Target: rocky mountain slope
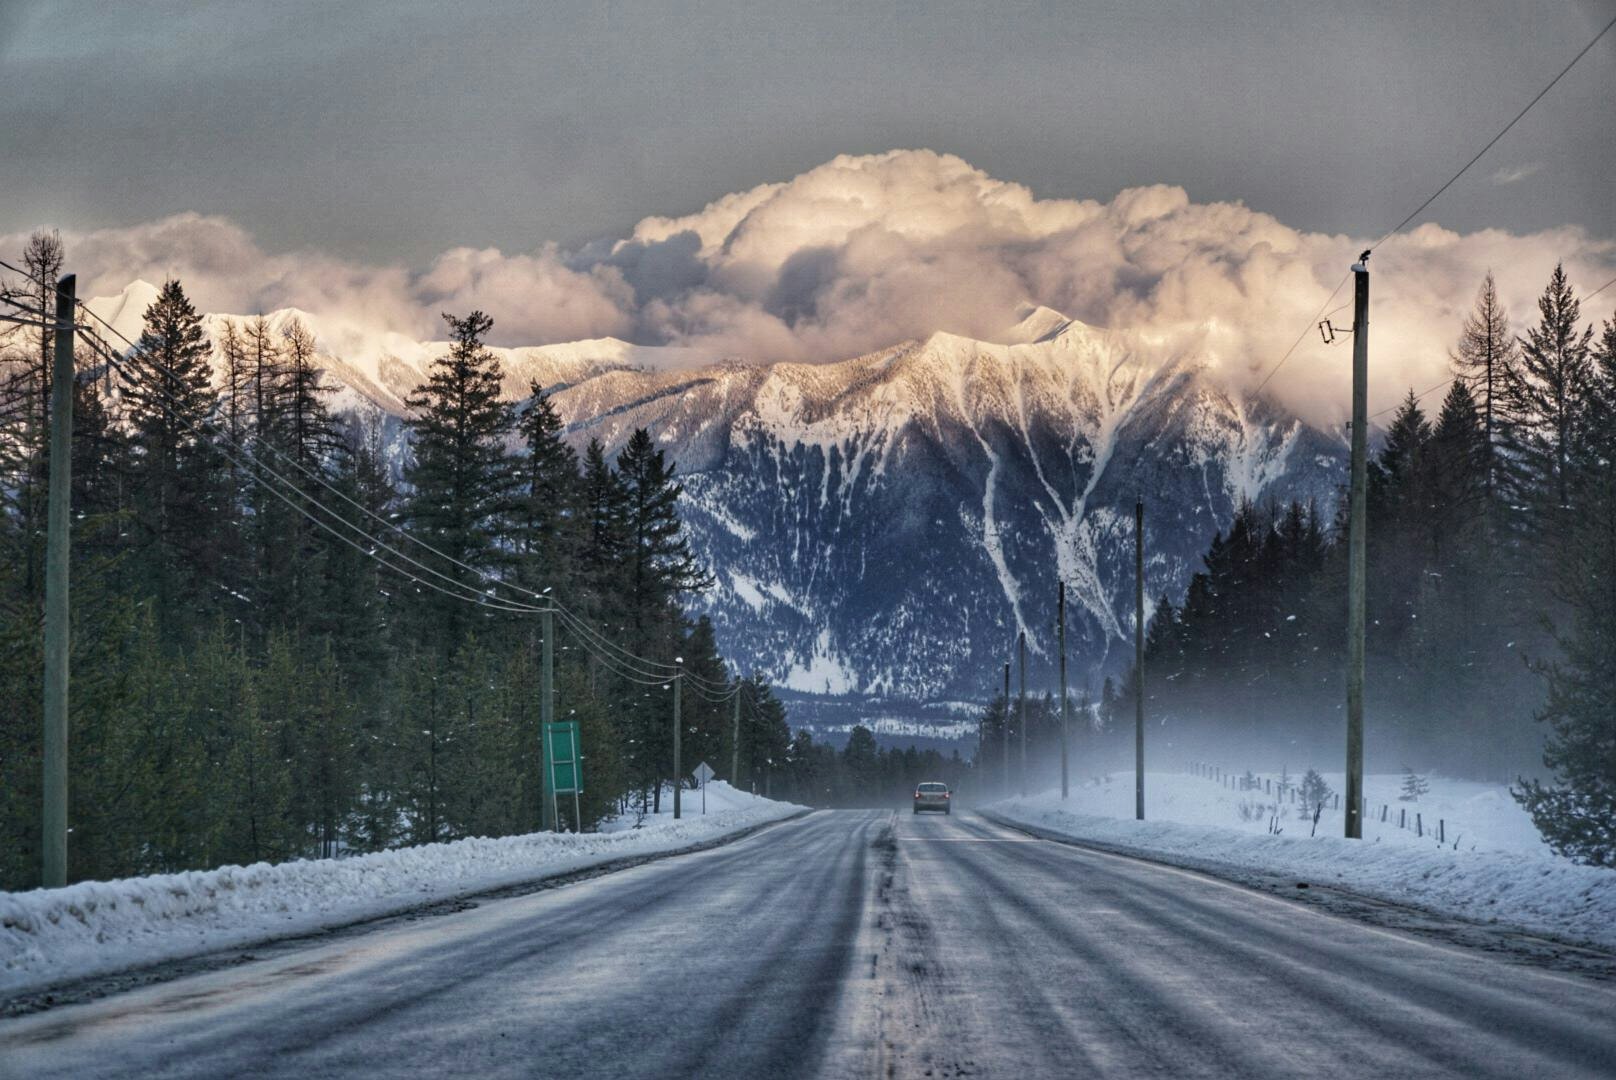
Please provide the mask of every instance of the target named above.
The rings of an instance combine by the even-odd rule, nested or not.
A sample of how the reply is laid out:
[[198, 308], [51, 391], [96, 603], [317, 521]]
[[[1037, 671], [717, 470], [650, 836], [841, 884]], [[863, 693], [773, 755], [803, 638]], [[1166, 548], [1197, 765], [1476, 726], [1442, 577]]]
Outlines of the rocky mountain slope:
[[[1142, 333], [1095, 329], [1039, 307], [993, 343], [941, 333], [829, 365], [745, 363], [606, 339], [535, 348], [499, 349], [509, 397], [521, 398], [532, 380], [549, 389], [578, 444], [596, 436], [614, 453], [635, 427], [646, 427], [678, 464], [686, 486], [684, 513], [695, 547], [718, 583], [703, 600], [725, 652], [796, 692], [924, 701], [979, 700], [991, 694], [1020, 630], [1028, 635], [1031, 687], [1053, 684], [1056, 582], [1067, 582], [1072, 680], [1077, 687], [1125, 667], [1132, 647], [1133, 500], [1146, 503], [1147, 593], [1180, 595], [1214, 531], [1227, 525], [1240, 499], [1316, 498], [1327, 511], [1343, 471], [1344, 443], [1261, 400], [1245, 400], [1218, 377], [1218, 358], [1197, 341], [1164, 341]], [[305, 313], [276, 312], [272, 322], [300, 316], [315, 330], [342, 408], [374, 407], [394, 419], [443, 343], [366, 339]], [[122, 296], [94, 303], [126, 332], [138, 330], [140, 282]]]

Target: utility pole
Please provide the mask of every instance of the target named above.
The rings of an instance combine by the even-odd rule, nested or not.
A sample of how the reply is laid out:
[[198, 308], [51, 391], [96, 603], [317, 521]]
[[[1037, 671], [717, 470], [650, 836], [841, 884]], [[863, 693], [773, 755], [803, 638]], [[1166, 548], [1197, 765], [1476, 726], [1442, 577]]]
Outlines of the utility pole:
[[1025, 632], [1021, 630], [1018, 634], [1019, 680], [1020, 765], [1020, 793], [1024, 798], [1027, 794], [1027, 748], [1028, 738], [1026, 708], [1026, 653]]
[[740, 696], [743, 684], [738, 680], [735, 693], [735, 698], [733, 706], [732, 731], [732, 765], [730, 781], [739, 791], [740, 787], [738, 771], [740, 723]]
[[1003, 752], [1003, 796], [1008, 797], [1011, 786], [1010, 763], [1010, 692], [1011, 664], [1007, 661], [1004, 666], [1004, 705], [1002, 734]]
[[1368, 322], [1369, 278], [1367, 249], [1351, 268], [1355, 279], [1350, 493], [1349, 498], [1347, 735], [1345, 838], [1362, 839], [1363, 704], [1365, 661], [1365, 597]]
[[74, 384], [74, 333], [76, 277], [68, 274], [58, 281], [52, 383], [45, 603], [43, 786], [43, 851], [42, 886], [49, 888], [67, 885], [68, 847], [68, 805], [69, 567], [72, 407]]
[[681, 734], [681, 694], [683, 673], [682, 666], [682, 657], [675, 657], [676, 671], [673, 689], [673, 815], [675, 820], [681, 819]]
[[540, 717], [541, 721], [541, 778], [540, 794], [542, 831], [559, 831], [555, 804], [554, 779], [551, 766], [550, 725], [554, 719], [553, 676], [554, 651], [554, 634], [553, 611], [545, 610], [540, 615], [542, 636], [541, 657]]
[[1135, 668], [1136, 678], [1135, 694], [1136, 698], [1136, 820], [1144, 821], [1145, 816], [1144, 743], [1145, 708], [1144, 669], [1144, 578], [1143, 533], [1144, 508], [1141, 496], [1136, 496], [1135, 520], [1136, 532], [1136, 664]]
[[1058, 623], [1057, 632], [1059, 655], [1059, 661], [1061, 736], [1060, 748], [1061, 756], [1061, 796], [1064, 801], [1069, 797], [1068, 745], [1068, 715], [1066, 653], [1065, 582], [1060, 581], [1058, 591]]

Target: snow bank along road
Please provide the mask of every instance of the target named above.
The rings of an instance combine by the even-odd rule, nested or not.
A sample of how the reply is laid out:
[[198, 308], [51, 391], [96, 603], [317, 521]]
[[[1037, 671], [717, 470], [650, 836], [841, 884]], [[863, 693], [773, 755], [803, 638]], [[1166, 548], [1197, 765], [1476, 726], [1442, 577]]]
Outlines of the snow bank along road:
[[1616, 1072], [1616, 982], [1544, 970], [1370, 926], [1191, 873], [1029, 837], [964, 813], [948, 818], [853, 810], [815, 813], [719, 848], [657, 862], [554, 890], [501, 900], [101, 999], [0, 1022], [0, 1077], [430, 1075], [672, 1077], [1092, 1077], [1612, 1077]]

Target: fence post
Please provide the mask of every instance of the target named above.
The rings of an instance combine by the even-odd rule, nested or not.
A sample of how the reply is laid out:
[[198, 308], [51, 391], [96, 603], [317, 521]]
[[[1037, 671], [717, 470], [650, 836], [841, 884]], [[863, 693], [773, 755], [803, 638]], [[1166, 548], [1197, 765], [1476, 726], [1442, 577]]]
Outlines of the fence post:
[[1417, 836], [1423, 837], [1423, 829], [1422, 816], [1420, 812], [1416, 812], [1416, 828]]

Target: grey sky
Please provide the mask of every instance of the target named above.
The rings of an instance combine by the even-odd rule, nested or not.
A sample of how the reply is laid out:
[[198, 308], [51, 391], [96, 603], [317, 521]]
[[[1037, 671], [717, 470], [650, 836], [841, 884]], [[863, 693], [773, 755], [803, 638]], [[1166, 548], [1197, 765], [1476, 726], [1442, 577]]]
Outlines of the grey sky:
[[[231, 216], [272, 252], [311, 247], [353, 258], [421, 264], [452, 244], [495, 245], [510, 251], [622, 233], [643, 215], [686, 213], [723, 194], [797, 174], [836, 155], [917, 145], [945, 151], [1046, 196], [1108, 198], [1123, 186], [1180, 183], [1197, 202], [1238, 198], [1299, 228], [1372, 234], [1391, 226], [1493, 134], [1615, 12], [1610, 0], [1393, 4], [1304, 3], [876, 4], [738, 2], [717, 4], [231, 3], [63, 5], [0, 0], [0, 234], [48, 223], [71, 229], [130, 224], [187, 209]], [[1615, 36], [1614, 32], [1429, 215], [1463, 230], [1496, 224], [1518, 232], [1567, 223], [1616, 236]]]

